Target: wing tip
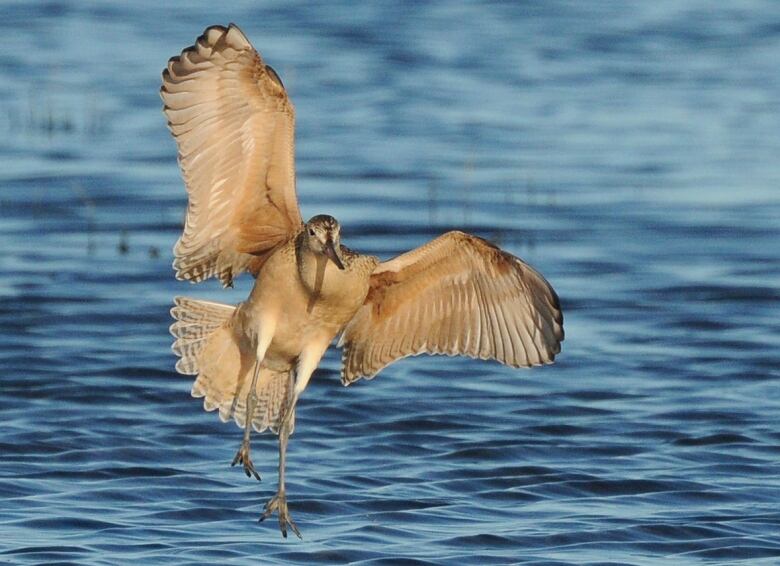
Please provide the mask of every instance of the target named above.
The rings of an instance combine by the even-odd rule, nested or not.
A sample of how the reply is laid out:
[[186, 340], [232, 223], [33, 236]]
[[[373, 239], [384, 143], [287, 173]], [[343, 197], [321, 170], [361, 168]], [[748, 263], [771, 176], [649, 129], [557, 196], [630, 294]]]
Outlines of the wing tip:
[[[169, 58], [165, 69], [163, 72], [163, 80], [170, 81], [175, 74], [172, 70], [173, 65], [181, 63], [183, 58], [189, 53], [199, 53], [199, 49], [207, 48], [209, 49], [214, 47], [232, 31], [233, 33], [231, 38], [237, 39], [241, 48], [245, 46], [240, 44], [247, 44], [251, 45], [246, 37], [240, 29], [234, 23], [230, 23], [228, 27], [217, 24], [206, 27], [199, 37], [198, 36], [193, 44], [186, 47], [177, 55]], [[238, 47], [231, 44], [231, 47]]]
[[228, 24], [228, 28], [220, 24], [214, 24], [206, 27], [202, 35], [207, 36], [211, 31], [215, 31], [220, 33], [224, 33], [228, 31], [229, 27], [235, 27], [235, 24], [231, 22]]
[[225, 26], [218, 24], [212, 24], [214, 25], [207, 26], [202, 33], [196, 40], [196, 44], [199, 44], [207, 46], [214, 46], [216, 43], [228, 30]]
[[218, 42], [223, 43], [229, 47], [238, 50], [253, 49], [252, 44], [244, 33], [236, 24], [231, 22], [226, 29], [221, 26], [217, 26], [223, 30]]
[[286, 91], [284, 84], [279, 75], [274, 68], [266, 64], [265, 69], [267, 74], [272, 80], [278, 84], [282, 91]]

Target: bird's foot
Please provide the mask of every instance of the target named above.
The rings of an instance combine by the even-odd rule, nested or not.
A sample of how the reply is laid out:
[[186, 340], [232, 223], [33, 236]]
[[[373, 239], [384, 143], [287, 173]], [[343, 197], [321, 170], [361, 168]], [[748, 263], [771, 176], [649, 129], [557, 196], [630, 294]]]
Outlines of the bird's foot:
[[261, 477], [254, 467], [250, 457], [250, 447], [248, 442], [242, 442], [242, 443], [231, 464], [231, 466], [235, 466], [238, 462], [242, 464], [247, 477], [251, 477], [254, 476], [259, 481], [261, 481]]
[[285, 492], [279, 492], [267, 502], [263, 513], [259, 520], [261, 522], [270, 516], [276, 511], [278, 511], [280, 529], [283, 537], [287, 539], [287, 525], [295, 533], [298, 538], [302, 540], [301, 534], [289, 513], [287, 505], [286, 496]]

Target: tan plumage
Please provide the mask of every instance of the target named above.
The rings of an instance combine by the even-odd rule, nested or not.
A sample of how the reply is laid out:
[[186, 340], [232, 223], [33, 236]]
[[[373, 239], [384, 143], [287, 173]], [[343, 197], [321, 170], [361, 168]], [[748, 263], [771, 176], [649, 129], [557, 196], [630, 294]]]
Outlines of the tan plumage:
[[294, 110], [280, 79], [262, 60], [238, 27], [210, 26], [193, 46], [171, 59], [163, 74], [162, 96], [169, 127], [179, 147], [179, 159], [189, 199], [184, 232], [174, 248], [176, 277], [196, 282], [216, 275], [227, 286], [241, 271], [249, 271], [257, 279], [248, 299], [235, 307], [177, 296], [173, 310], [174, 352], [181, 357], [176, 366], [178, 372], [197, 376], [191, 394], [204, 399], [204, 407], [244, 427], [244, 439], [232, 464], [241, 463], [247, 475], [259, 477], [250, 458], [250, 431], [269, 428], [279, 434], [279, 489], [267, 504], [262, 519], [277, 511], [283, 536], [289, 527], [300, 536], [287, 508], [284, 478], [287, 442], [293, 428], [296, 403], [329, 345], [339, 333], [343, 354], [342, 382], [347, 385], [362, 377], [370, 378], [396, 359], [423, 353], [458, 355], [495, 360], [517, 368], [552, 363], [563, 339], [563, 318], [556, 293], [543, 277], [526, 263], [480, 238], [460, 232], [449, 232], [417, 249], [382, 263], [375, 257], [355, 253], [340, 245], [340, 224], [331, 216], [319, 215], [302, 224], [295, 191], [294, 150]]
[[529, 367], [553, 362], [563, 339], [562, 316], [557, 295], [542, 276], [525, 263], [482, 239], [460, 232], [449, 232], [422, 247], [380, 264], [371, 276], [370, 288], [364, 304], [348, 324], [338, 345], [343, 346], [342, 382], [346, 385], [362, 377], [370, 378], [393, 361], [407, 356], [425, 353], [468, 356], [483, 359], [493, 359], [514, 367]]
[[[175, 321], [169, 330], [176, 339], [171, 349], [180, 357], [176, 365], [177, 372], [187, 375], [197, 375], [192, 387], [192, 397], [203, 398], [204, 410], [209, 411], [218, 410], [219, 417], [224, 423], [232, 419], [243, 429], [246, 424], [246, 401], [251, 381], [250, 376], [256, 362], [254, 352], [243, 338], [241, 329], [236, 327], [235, 306], [177, 296], [171, 314]], [[260, 432], [269, 429], [277, 433], [283, 410], [292, 395], [293, 387], [293, 372], [285, 371], [281, 372], [265, 369], [260, 374], [255, 387], [257, 406], [253, 411], [252, 424], [254, 430]]]
[[268, 252], [297, 233], [302, 223], [295, 192], [294, 143], [294, 109], [276, 72], [266, 65], [237, 26], [207, 28], [195, 45], [170, 60], [164, 72], [161, 93], [169, 127], [179, 147], [179, 161], [189, 198], [184, 232], [176, 245], [174, 266], [178, 278], [197, 282], [216, 275], [227, 286], [240, 271], [248, 270], [256, 274]]

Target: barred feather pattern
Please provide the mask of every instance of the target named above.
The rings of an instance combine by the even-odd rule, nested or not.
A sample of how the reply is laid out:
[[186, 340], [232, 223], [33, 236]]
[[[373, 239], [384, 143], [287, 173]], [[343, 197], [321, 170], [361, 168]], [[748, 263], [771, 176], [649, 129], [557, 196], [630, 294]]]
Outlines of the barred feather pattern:
[[277, 73], [266, 64], [240, 29], [232, 24], [228, 27], [210, 26], [192, 45], [170, 60], [162, 76], [161, 94], [169, 128], [177, 143], [179, 162], [188, 194], [188, 206], [184, 230], [174, 249], [176, 278], [197, 282], [216, 275], [225, 286], [231, 285], [234, 277], [244, 271], [256, 274], [273, 249], [296, 234], [302, 224], [295, 189], [294, 144], [294, 108]]
[[[254, 351], [235, 330], [232, 323], [235, 307], [228, 305], [182, 297], [176, 297], [171, 313], [175, 321], [170, 330], [175, 339], [172, 349], [181, 358], [176, 365], [177, 371], [182, 374], [197, 375], [191, 393], [193, 397], [204, 399], [203, 404], [206, 411], [217, 411], [221, 420], [225, 423], [232, 418], [240, 428], [244, 428], [246, 424], [246, 404], [256, 361]], [[293, 392], [293, 372], [280, 372], [261, 367], [255, 390], [256, 402], [252, 420], [252, 428], [259, 432], [269, 429], [276, 433], [285, 408], [290, 402]], [[291, 428], [294, 423], [294, 414], [291, 418]]]
[[234, 306], [182, 297], [175, 297], [174, 306], [171, 310], [171, 316], [176, 320], [170, 328], [170, 332], [176, 339], [171, 348], [179, 358], [175, 368], [179, 373], [187, 375], [195, 375], [199, 373], [198, 359], [209, 337], [229, 320], [235, 310]]
[[343, 348], [342, 382], [347, 385], [363, 377], [370, 379], [393, 361], [422, 353], [465, 356], [481, 359], [493, 359], [513, 367], [529, 367], [552, 363], [564, 340], [563, 319], [557, 294], [543, 276], [521, 260], [478, 237], [455, 231], [446, 233], [425, 245], [379, 265], [372, 275], [369, 291], [364, 304], [345, 328], [339, 343]]
[[[277, 372], [265, 368], [261, 368], [255, 390], [256, 396], [256, 404], [253, 412], [252, 427], [256, 432], [262, 432], [268, 429], [277, 434], [284, 410], [290, 403], [293, 391], [293, 372]], [[206, 374], [200, 374], [193, 385], [192, 396], [198, 398], [204, 398], [204, 409], [208, 411], [217, 410], [221, 421], [226, 422], [232, 418], [240, 428], [244, 428], [246, 423], [246, 404], [254, 368], [252, 367], [235, 389], [225, 389], [219, 385], [225, 384], [223, 380], [211, 378]], [[291, 434], [294, 427], [294, 412], [291, 418]]]

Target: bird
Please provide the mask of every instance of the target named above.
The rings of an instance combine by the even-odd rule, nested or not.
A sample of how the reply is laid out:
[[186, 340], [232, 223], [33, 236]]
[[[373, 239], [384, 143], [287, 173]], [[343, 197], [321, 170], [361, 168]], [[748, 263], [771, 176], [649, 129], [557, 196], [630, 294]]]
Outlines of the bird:
[[426, 353], [494, 360], [515, 368], [552, 364], [564, 338], [563, 316], [558, 295], [544, 277], [530, 265], [479, 236], [452, 230], [413, 250], [386, 261], [353, 251], [341, 244], [341, 224], [333, 217], [322, 213], [303, 222], [296, 193], [294, 107], [278, 74], [266, 63], [236, 24], [208, 26], [194, 44], [170, 59], [162, 74], [161, 96], [164, 114], [178, 150], [178, 159], [188, 199], [183, 231], [174, 248], [175, 278], [195, 283], [214, 277], [227, 287], [244, 271], [256, 278], [247, 300], [235, 305], [177, 296], [171, 312], [177, 372], [195, 376], [191, 395], [202, 399], [205, 411], [217, 411], [221, 421], [234, 420], [244, 433], [232, 465], [241, 464], [247, 476], [261, 479], [251, 459], [250, 433], [269, 430], [278, 436], [278, 482], [276, 494], [265, 504], [260, 522], [277, 512], [281, 534], [286, 538], [288, 529], [303, 538], [288, 509], [285, 479], [287, 446], [294, 429], [296, 405], [326, 351], [333, 343], [342, 350], [341, 382], [345, 385], [371, 378], [395, 360]]

